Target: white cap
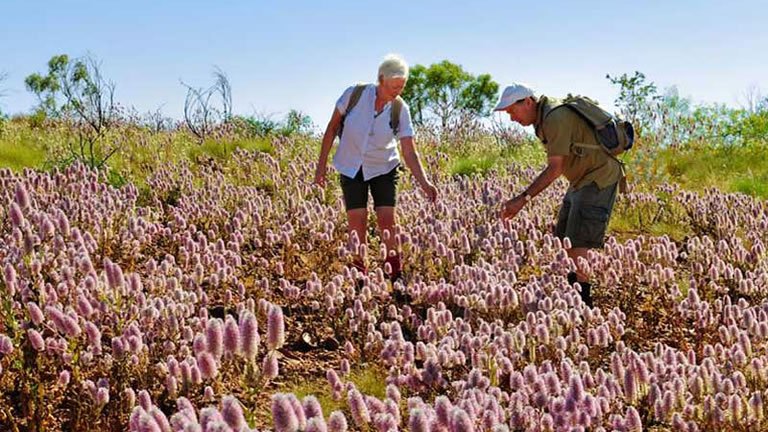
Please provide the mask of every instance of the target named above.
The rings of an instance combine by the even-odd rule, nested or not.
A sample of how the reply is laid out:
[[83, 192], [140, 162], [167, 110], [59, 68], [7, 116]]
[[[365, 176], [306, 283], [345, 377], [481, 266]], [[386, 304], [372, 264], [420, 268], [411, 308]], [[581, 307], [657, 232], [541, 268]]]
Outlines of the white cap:
[[513, 83], [506, 87], [503, 92], [501, 97], [494, 110], [495, 111], [503, 110], [518, 101], [535, 95], [533, 89], [526, 85], [521, 83]]

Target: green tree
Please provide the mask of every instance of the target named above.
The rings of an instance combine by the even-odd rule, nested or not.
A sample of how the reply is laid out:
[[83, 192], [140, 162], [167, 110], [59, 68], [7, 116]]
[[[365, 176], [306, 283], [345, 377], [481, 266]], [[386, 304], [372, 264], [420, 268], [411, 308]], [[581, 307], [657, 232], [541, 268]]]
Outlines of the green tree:
[[619, 95], [614, 102], [618, 106], [623, 117], [632, 122], [636, 129], [640, 134], [653, 129], [654, 123], [656, 119], [657, 103], [663, 97], [658, 94], [656, 85], [652, 82], [646, 80], [646, 75], [636, 70], [633, 75], [629, 76], [625, 73], [618, 77], [613, 77], [609, 74], [605, 77], [613, 84], [619, 86]]
[[757, 107], [757, 111], [768, 111], [768, 96], [758, 102]]
[[102, 145], [98, 143], [109, 129], [118, 122], [121, 114], [114, 100], [114, 84], [102, 77], [100, 64], [94, 59], [88, 56], [72, 60], [65, 54], [53, 56], [48, 63], [48, 72], [45, 76], [35, 72], [25, 78], [26, 88], [38, 97], [39, 103], [37, 114], [43, 114], [47, 117], [63, 119], [72, 130], [75, 142], [69, 144], [72, 158], [94, 167], [102, 167], [106, 162], [119, 148], [116, 144]]
[[614, 84], [619, 86], [619, 94], [615, 101], [622, 115], [633, 123], [640, 133], [646, 137], [648, 142], [654, 142], [663, 146], [684, 146], [692, 142], [705, 143], [711, 146], [723, 146], [746, 145], [753, 143], [763, 143], [768, 135], [768, 99], [763, 99], [756, 87], [750, 87], [745, 93], [747, 101], [746, 106], [737, 109], [729, 107], [724, 104], [693, 104], [690, 99], [681, 97], [674, 86], [666, 89], [663, 93], [659, 93], [655, 84], [647, 79], [645, 75], [637, 71], [630, 77], [627, 73], [617, 77], [605, 76]]
[[311, 117], [296, 109], [291, 109], [286, 116], [284, 121], [283, 132], [284, 135], [301, 134], [306, 134], [310, 132], [312, 128], [312, 121]]
[[427, 67], [420, 65], [416, 65], [411, 68], [408, 81], [403, 93], [403, 97], [408, 103], [411, 108], [414, 122], [421, 125], [432, 119], [436, 120], [443, 129], [458, 122], [467, 115], [479, 117], [489, 115], [496, 98], [499, 86], [487, 73], [475, 76], [463, 69], [461, 65], [445, 60]]
[[53, 56], [48, 62], [48, 72], [45, 76], [38, 73], [34, 73], [26, 77], [24, 81], [27, 89], [31, 92], [35, 94], [38, 99], [38, 103], [37, 111], [44, 114], [49, 117], [58, 117], [65, 107], [63, 102], [60, 102], [61, 94], [61, 83], [65, 78], [69, 63], [69, 57], [65, 54]]

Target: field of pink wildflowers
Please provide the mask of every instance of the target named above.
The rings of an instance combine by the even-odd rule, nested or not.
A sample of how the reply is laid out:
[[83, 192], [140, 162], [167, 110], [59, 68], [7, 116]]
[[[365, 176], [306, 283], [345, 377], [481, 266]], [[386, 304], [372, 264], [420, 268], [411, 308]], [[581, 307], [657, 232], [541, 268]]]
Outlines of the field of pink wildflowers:
[[[259, 430], [323, 432], [408, 430], [413, 432], [526, 431], [768, 431], [764, 401], [768, 395], [768, 205], [741, 194], [687, 192], [674, 185], [620, 196], [615, 217], [663, 221], [682, 227], [683, 238], [611, 231], [605, 250], [598, 252], [592, 266], [596, 308], [587, 308], [564, 276], [573, 268], [563, 243], [549, 234], [564, 186], [552, 187], [506, 225], [498, 219], [499, 204], [533, 179], [537, 167], [509, 167], [471, 178], [434, 174], [441, 196], [436, 204], [428, 204], [406, 178], [399, 195], [399, 232], [394, 233], [405, 263], [405, 280], [392, 286], [380, 268], [386, 254], [376, 234], [362, 251], [372, 271], [364, 277], [349, 269], [345, 219], [337, 187], [321, 190], [311, 185], [314, 153], [295, 156], [290, 138], [276, 142], [274, 154], [236, 151], [227, 167], [214, 162], [199, 169], [180, 163], [154, 171], [143, 194], [131, 184], [115, 189], [101, 175], [78, 164], [50, 172], [0, 170], [0, 431], [244, 431]], [[313, 396], [299, 397], [282, 389], [309, 377], [325, 377], [327, 390], [344, 408], [330, 412]], [[387, 387], [384, 397], [366, 394], [349, 379], [350, 369], [383, 369]], [[440, 154], [428, 158], [427, 166], [437, 166]]]

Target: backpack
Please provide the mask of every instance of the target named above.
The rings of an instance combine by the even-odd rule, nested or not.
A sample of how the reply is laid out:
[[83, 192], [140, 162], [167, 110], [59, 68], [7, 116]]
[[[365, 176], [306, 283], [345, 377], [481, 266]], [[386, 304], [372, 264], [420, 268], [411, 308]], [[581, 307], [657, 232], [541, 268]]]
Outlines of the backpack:
[[[340, 139], [343, 131], [344, 122], [347, 115], [356, 105], [358, 103], [363, 91], [367, 86], [367, 84], [357, 84], [353, 90], [348, 105], [344, 114], [342, 113], [340, 125], [338, 129], [337, 135]], [[399, 131], [400, 114], [403, 104], [403, 100], [399, 95], [392, 101], [392, 105], [390, 115], [390, 126], [394, 134], [396, 138]]]
[[[634, 144], [635, 135], [633, 126], [630, 122], [616, 117], [599, 107], [597, 102], [583, 96], [569, 94], [560, 104], [553, 107], [544, 114], [544, 118], [556, 109], [564, 106], [569, 108], [587, 122], [591, 126], [602, 149], [612, 156], [618, 155], [632, 148]], [[598, 146], [582, 143], [574, 143], [575, 146], [586, 148], [597, 148]]]

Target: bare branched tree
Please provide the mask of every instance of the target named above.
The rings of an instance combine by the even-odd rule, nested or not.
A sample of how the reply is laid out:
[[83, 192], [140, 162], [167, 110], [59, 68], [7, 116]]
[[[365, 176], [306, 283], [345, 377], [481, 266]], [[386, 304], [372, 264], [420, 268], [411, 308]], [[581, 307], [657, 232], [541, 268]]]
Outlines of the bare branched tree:
[[64, 113], [70, 119], [78, 142], [72, 149], [75, 157], [96, 168], [101, 168], [119, 149], [118, 145], [107, 145], [100, 148], [97, 144], [104, 138], [105, 133], [119, 121], [120, 116], [118, 106], [114, 99], [115, 84], [105, 79], [101, 72], [101, 64], [91, 57], [87, 56], [76, 61], [67, 64], [65, 73], [60, 82], [61, 92], [65, 99]]
[[229, 121], [232, 117], [232, 92], [228, 77], [220, 68], [216, 67], [214, 71], [215, 82], [214, 87], [221, 97], [222, 101], [222, 110], [221, 114], [224, 122]]
[[66, 99], [70, 114], [77, 120], [83, 122], [91, 128], [95, 135], [100, 136], [118, 120], [118, 110], [114, 98], [115, 84], [102, 76], [100, 63], [91, 57], [87, 57], [69, 64], [66, 77], [62, 82], [62, 93]]
[[[2, 84], [8, 77], [8, 73], [6, 72], [0, 72], [0, 84]], [[4, 97], [7, 96], [7, 90], [1, 86], [0, 87], [0, 97]]]
[[[6, 89], [2, 87], [2, 82], [6, 80], [8, 75], [6, 72], [0, 72], [0, 99], [6, 96]], [[0, 104], [0, 135], [4, 134], [5, 126], [5, 119], [6, 117], [4, 113], [3, 114], [2, 104]]]
[[173, 121], [171, 118], [164, 116], [162, 112], [163, 104], [153, 111], [148, 111], [143, 117], [142, 122], [152, 133], [158, 133], [170, 130], [173, 125]]
[[[4, 88], [2, 84], [7, 78], [8, 76], [7, 72], [0, 72], [0, 99], [1, 99], [7, 96], [7, 89]], [[0, 126], [2, 126], [1, 124], [3, 120], [4, 116], [2, 108], [2, 104], [0, 104]]]
[[209, 89], [195, 88], [183, 82], [182, 83], [187, 89], [187, 93], [184, 105], [184, 119], [186, 124], [189, 129], [198, 139], [201, 143], [210, 133], [214, 122], [213, 115], [214, 109], [210, 104], [212, 93]]
[[758, 111], [760, 107], [763, 97], [760, 89], [757, 84], [753, 83], [747, 87], [742, 96], [743, 100], [742, 106], [748, 113], [754, 113]]
[[[184, 120], [187, 127], [202, 143], [219, 122], [226, 122], [230, 120], [232, 115], [232, 93], [228, 78], [224, 72], [217, 67], [214, 72], [215, 83], [210, 87], [206, 89], [193, 87], [181, 81], [182, 85], [188, 89], [184, 105]], [[213, 97], [218, 94], [221, 98], [220, 107], [214, 105]]]

